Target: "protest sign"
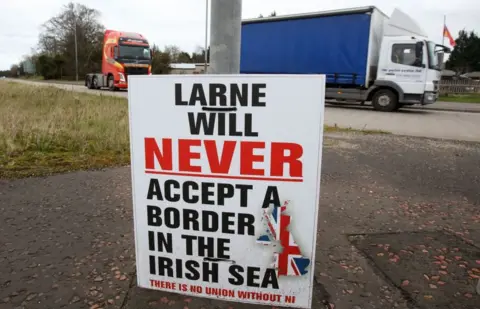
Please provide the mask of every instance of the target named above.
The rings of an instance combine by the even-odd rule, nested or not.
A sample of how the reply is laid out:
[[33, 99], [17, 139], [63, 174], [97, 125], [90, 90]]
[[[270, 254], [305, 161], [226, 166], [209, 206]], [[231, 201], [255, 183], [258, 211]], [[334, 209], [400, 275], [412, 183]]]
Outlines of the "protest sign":
[[129, 76], [129, 108], [135, 240], [138, 286], [188, 295], [264, 305], [311, 308], [320, 187], [323, 129], [325, 78], [321, 75], [284, 76], [272, 75], [168, 75], [164, 76]]

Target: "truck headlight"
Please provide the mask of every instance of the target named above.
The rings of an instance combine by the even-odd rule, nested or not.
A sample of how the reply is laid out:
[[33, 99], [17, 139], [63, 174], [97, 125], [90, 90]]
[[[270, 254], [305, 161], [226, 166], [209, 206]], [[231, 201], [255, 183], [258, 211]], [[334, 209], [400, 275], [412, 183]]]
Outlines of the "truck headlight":
[[429, 92], [424, 93], [423, 104], [430, 104], [434, 103], [437, 99], [437, 93]]
[[123, 73], [118, 73], [120, 81], [123, 82], [127, 81], [125, 79], [125, 77]]

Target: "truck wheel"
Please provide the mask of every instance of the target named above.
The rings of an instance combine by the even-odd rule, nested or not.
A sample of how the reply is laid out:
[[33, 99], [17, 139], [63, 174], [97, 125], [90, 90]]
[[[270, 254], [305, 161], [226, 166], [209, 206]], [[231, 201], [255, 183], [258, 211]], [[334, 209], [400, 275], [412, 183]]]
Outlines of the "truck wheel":
[[109, 75], [107, 81], [107, 85], [108, 83], [109, 90], [114, 91], [116, 90], [116, 87], [114, 85], [114, 79], [113, 75]]
[[90, 78], [88, 76], [86, 79], [86, 86], [88, 89], [92, 89], [92, 82]]
[[396, 111], [399, 105], [397, 95], [392, 91], [387, 89], [383, 89], [381, 90], [380, 90], [374, 95], [372, 100], [372, 104], [375, 110], [380, 111], [387, 112], [391, 112]]
[[98, 84], [98, 80], [96, 76], [94, 76], [92, 77], [91, 88], [89, 89], [99, 89]]

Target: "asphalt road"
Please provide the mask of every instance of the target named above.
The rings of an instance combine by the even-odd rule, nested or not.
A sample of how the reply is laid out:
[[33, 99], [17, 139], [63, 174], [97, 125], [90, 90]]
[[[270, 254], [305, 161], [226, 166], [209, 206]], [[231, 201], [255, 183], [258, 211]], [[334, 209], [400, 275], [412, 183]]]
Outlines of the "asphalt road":
[[[468, 109], [476, 112], [475, 113], [432, 110], [433, 106], [425, 108], [419, 108], [405, 109], [395, 113], [387, 113], [375, 112], [368, 106], [348, 106], [328, 105], [326, 109], [325, 119], [325, 123], [332, 126], [336, 125], [343, 128], [374, 130], [380, 130], [400, 135], [471, 141], [480, 141], [480, 104], [471, 104], [467, 105], [459, 103], [447, 103], [443, 102], [438, 104], [443, 109], [454, 109], [457, 105], [459, 110], [464, 110]], [[45, 83], [18, 80], [16, 81], [44, 86], [49, 85], [69, 90], [116, 96], [127, 97], [127, 92], [123, 91], [113, 92], [105, 90], [90, 90], [81, 85]]]
[[[316, 261], [316, 276], [319, 283], [314, 288], [313, 309], [325, 309], [322, 300], [335, 305], [334, 309], [378, 309], [383, 308], [418, 309], [478, 309], [480, 297], [475, 291], [480, 263], [480, 144], [382, 135], [328, 134], [325, 138]], [[126, 167], [101, 171], [87, 171], [49, 177], [7, 181], [0, 179], [0, 309], [82, 308], [163, 309], [237, 309], [270, 308], [181, 296], [174, 294], [136, 289], [130, 169]]]

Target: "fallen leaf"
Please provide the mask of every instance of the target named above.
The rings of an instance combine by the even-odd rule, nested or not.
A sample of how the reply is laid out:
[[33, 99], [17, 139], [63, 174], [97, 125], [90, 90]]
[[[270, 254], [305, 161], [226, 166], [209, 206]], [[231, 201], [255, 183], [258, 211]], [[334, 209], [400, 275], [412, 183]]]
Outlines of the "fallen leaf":
[[384, 256], [384, 253], [379, 253], [376, 255], [380, 257]]
[[445, 271], [440, 270], [442, 271], [439, 271], [439, 273], [443, 275], [447, 275], [449, 273]]
[[425, 274], [423, 275], [426, 280], [429, 281], [430, 279], [428, 275]]
[[467, 267], [463, 264], [459, 264], [458, 266], [462, 268], [466, 268]]
[[33, 294], [28, 295], [26, 299], [28, 301], [30, 301], [36, 297], [37, 297], [37, 294], [35, 293], [31, 293]]
[[185, 297], [184, 302], [189, 303], [193, 300], [190, 298], [186, 298]]
[[470, 277], [473, 279], [480, 279], [480, 276], [476, 275], [472, 273], [471, 275], [470, 273]]
[[440, 276], [432, 276], [431, 279], [437, 281], [440, 279]]
[[476, 260], [476, 264], [480, 265], [480, 260]]
[[462, 259], [462, 257], [460, 256], [455, 256], [455, 259], [458, 261]]
[[432, 289], [437, 289], [437, 286], [433, 284], [431, 284], [428, 286]]
[[424, 253], [428, 253], [428, 251], [424, 249], [421, 251]]
[[408, 286], [410, 282], [408, 281], [410, 280], [405, 280], [402, 282], [402, 286]]
[[433, 299], [433, 296], [429, 295], [424, 295], [424, 299], [429, 300]]
[[437, 284], [442, 286], [446, 284], [446, 283], [442, 281], [438, 281]]
[[439, 267], [442, 269], [447, 269], [447, 266], [443, 265]]
[[470, 293], [467, 293], [463, 295], [467, 298], [471, 298], [474, 296]]

